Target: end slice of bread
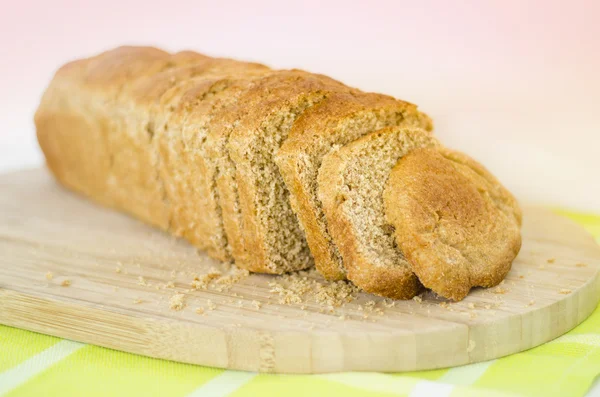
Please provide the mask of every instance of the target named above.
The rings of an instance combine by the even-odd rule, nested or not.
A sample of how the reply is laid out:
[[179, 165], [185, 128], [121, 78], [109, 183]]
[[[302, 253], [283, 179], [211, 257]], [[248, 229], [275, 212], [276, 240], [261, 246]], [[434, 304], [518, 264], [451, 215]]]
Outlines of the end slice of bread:
[[431, 133], [421, 129], [412, 127], [387, 127], [364, 136], [346, 145], [333, 150], [323, 158], [318, 177], [318, 195], [327, 219], [328, 229], [341, 255], [348, 279], [367, 292], [395, 299], [409, 299], [417, 294], [421, 286], [405, 258], [397, 247], [394, 239], [393, 228], [386, 220], [384, 208], [383, 193], [390, 172], [400, 158], [417, 149], [427, 147], [436, 147], [438, 143]]
[[385, 211], [388, 221], [394, 226], [396, 242], [409, 261], [412, 269], [424, 285], [444, 297], [455, 300], [462, 300], [473, 286], [489, 287], [497, 285], [506, 275], [521, 246], [520, 228], [521, 212], [515, 199], [483, 166], [464, 154], [442, 148], [416, 150], [399, 160], [393, 169], [387, 182], [384, 194]]

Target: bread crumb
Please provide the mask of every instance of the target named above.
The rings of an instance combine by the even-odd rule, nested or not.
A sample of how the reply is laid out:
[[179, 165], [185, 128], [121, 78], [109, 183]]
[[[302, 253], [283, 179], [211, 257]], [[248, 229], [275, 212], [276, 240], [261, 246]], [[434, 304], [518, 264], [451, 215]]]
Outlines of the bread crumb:
[[583, 263], [582, 263], [578, 263], [574, 265], [577, 267], [585, 267], [588, 265]]
[[438, 305], [443, 308], [448, 309], [449, 309], [449, 305], [448, 302], [443, 301], [445, 302], [440, 302]]
[[45, 274], [45, 278], [48, 280], [52, 280], [53, 278], [53, 273], [49, 271]]
[[508, 292], [509, 292], [509, 290], [501, 286], [499, 286], [495, 288], [491, 291], [495, 294], [504, 294]]
[[215, 310], [217, 306], [216, 305], [216, 304], [211, 301], [213, 300], [208, 300], [207, 302], [207, 306], [210, 311], [211, 311]]
[[312, 282], [307, 276], [296, 273], [285, 275], [278, 277], [276, 281], [273, 281], [268, 284], [271, 288], [269, 292], [279, 294], [279, 303], [289, 305], [303, 303], [304, 297], [305, 294], [312, 290]]
[[484, 307], [486, 310], [489, 310], [493, 307], [489, 304], [485, 304]]
[[174, 288], [175, 286], [175, 285], [173, 281], [169, 281], [165, 286], [167, 288]]
[[345, 321], [347, 319], [346, 315], [340, 315], [339, 318], [340, 320]]
[[199, 276], [195, 276], [191, 284], [192, 288], [197, 290], [202, 289], [207, 289], [211, 281], [220, 277], [221, 277], [222, 273], [212, 267], [207, 273]]
[[476, 342], [472, 340], [469, 340], [467, 349], [467, 353], [471, 353], [475, 348], [476, 346]]
[[549, 258], [551, 259], [547, 259], [547, 263], [551, 264], [555, 262], [555, 258]]
[[121, 273], [122, 271], [123, 270], [119, 267], [116, 267], [115, 270], [116, 273]]
[[215, 281], [217, 285], [216, 290], [220, 292], [228, 291], [230, 289], [237, 283], [243, 279], [249, 276], [249, 271], [245, 269], [237, 268], [232, 269], [228, 275], [217, 278]]
[[376, 303], [374, 300], [369, 300], [371, 301], [366, 302], [364, 306], [367, 311], [373, 311], [373, 309]]
[[61, 286], [66, 287], [70, 286], [71, 284], [71, 280], [67, 279], [66, 279], [61, 282]]
[[390, 308], [394, 307], [396, 304], [396, 302], [390, 299], [385, 298], [382, 302], [385, 307]]
[[135, 304], [139, 304], [143, 302], [144, 301], [140, 299], [137, 299], [133, 300], [134, 305]]
[[473, 309], [475, 309], [475, 304], [471, 302], [467, 304], [468, 308]]
[[138, 276], [138, 285], [145, 286], [147, 286], [148, 285], [144, 277], [142, 276]]
[[535, 304], [535, 300], [531, 300], [528, 302], [529, 303], [525, 305], [525, 307], [529, 307], [534, 305]]
[[421, 297], [417, 295], [418, 296], [414, 296], [413, 299], [416, 302], [420, 304], [422, 303], [422, 299]]
[[523, 275], [519, 275], [518, 277], [519, 279], [523, 279], [526, 277]]
[[258, 310], [261, 308], [262, 304], [261, 302], [254, 300], [251, 302], [254, 307]]
[[346, 281], [336, 281], [324, 285], [320, 284], [317, 284], [316, 292], [314, 297], [317, 303], [325, 304], [331, 307], [339, 307], [354, 300], [359, 290], [356, 286]]
[[560, 289], [559, 292], [559, 294], [566, 294], [564, 295], [572, 293], [572, 290], [568, 289]]
[[204, 315], [205, 313], [205, 311], [203, 307], [199, 307], [195, 309], [195, 312], [200, 315]]
[[174, 294], [170, 299], [170, 309], [176, 311], [181, 311], [185, 306], [185, 301], [184, 303], [185, 295], [181, 294]]

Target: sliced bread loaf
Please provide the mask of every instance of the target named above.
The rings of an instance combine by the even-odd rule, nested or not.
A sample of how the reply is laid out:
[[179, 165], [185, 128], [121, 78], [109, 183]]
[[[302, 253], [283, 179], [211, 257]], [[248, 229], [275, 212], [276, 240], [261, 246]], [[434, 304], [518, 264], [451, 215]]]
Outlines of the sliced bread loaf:
[[341, 255], [348, 279], [364, 291], [396, 299], [410, 299], [419, 291], [420, 284], [403, 255], [397, 248], [394, 240], [393, 229], [387, 221], [384, 213], [383, 193], [386, 182], [392, 169], [399, 159], [416, 149], [438, 145], [437, 141], [430, 132], [415, 127], [387, 127], [364, 136], [344, 146], [336, 148], [324, 157], [318, 175], [318, 196], [323, 206], [329, 232]]
[[313, 262], [302, 232], [298, 228], [294, 214], [281, 206], [281, 201], [286, 202], [285, 188], [272, 159], [296, 118], [307, 108], [320, 101], [332, 90], [349, 90], [344, 85], [328, 78], [296, 70], [279, 72], [262, 79], [250, 90], [245, 93], [234, 106], [228, 108], [218, 124], [211, 132], [207, 144], [211, 149], [211, 157], [216, 174], [216, 185], [223, 216], [223, 223], [236, 265], [257, 272], [280, 273], [310, 267]]
[[303, 114], [295, 123], [276, 157], [276, 161], [289, 193], [291, 205], [297, 216], [304, 231], [317, 268], [325, 278], [334, 280], [345, 279], [345, 272], [340, 254], [329, 233], [327, 222], [317, 192], [317, 176], [323, 158], [333, 147], [349, 143], [368, 133], [389, 126], [414, 126], [429, 130], [433, 129], [429, 117], [418, 111], [415, 105], [378, 94], [350, 92], [333, 95]]
[[521, 222], [521, 212], [515, 199], [483, 166], [464, 154], [442, 148], [431, 149], [427, 148], [414, 151], [401, 159], [394, 167], [386, 184], [384, 195], [385, 212], [389, 223], [394, 226], [396, 242], [408, 260], [412, 269], [424, 285], [444, 297], [456, 300], [462, 300], [473, 286], [489, 287], [497, 285], [506, 275], [521, 246], [520, 226]]
[[271, 72], [267, 71], [253, 72], [249, 71], [220, 79], [209, 86], [205, 80], [206, 86], [198, 85], [187, 92], [168, 123], [169, 127], [165, 133], [169, 135], [169, 144], [163, 147], [163, 158], [170, 164], [164, 171], [172, 175], [171, 195], [183, 198], [177, 201], [178, 205], [173, 210], [180, 215], [174, 217], [182, 221], [171, 225], [174, 232], [185, 237], [197, 246], [207, 250], [212, 257], [222, 260], [230, 260], [231, 256], [227, 249], [227, 244], [223, 228], [221, 211], [211, 171], [208, 167], [208, 156], [205, 145], [212, 124], [212, 119], [231, 104], [244, 92], [252, 86], [254, 80]]
[[[182, 225], [190, 225], [190, 213], [180, 210], [187, 207], [188, 196], [176, 188], [188, 180], [182, 175], [189, 171], [189, 165], [185, 163], [182, 155], [166, 157], [169, 150], [181, 144], [182, 139], [181, 126], [174, 123], [171, 129], [166, 128], [171, 115], [178, 110], [185, 113], [193, 111], [195, 107], [201, 107], [211, 94], [222, 89], [223, 84], [219, 83], [227, 74], [269, 69], [261, 65], [247, 64], [226, 59], [201, 58], [198, 62], [190, 53], [184, 57], [174, 54], [169, 62], [170, 67], [159, 72], [136, 80], [133, 84], [120, 91], [117, 110], [121, 113], [114, 118], [122, 121], [121, 133], [117, 132], [113, 135], [117, 139], [119, 151], [112, 152], [115, 166], [115, 179], [118, 183], [117, 189], [128, 193], [122, 200], [138, 208], [144, 207], [153, 214], [161, 214], [161, 219], [166, 220], [166, 228], [176, 235], [181, 235]], [[178, 103], [181, 98], [186, 98], [184, 106], [178, 107]], [[192, 99], [186, 92], [193, 91]], [[182, 65], [176, 62], [191, 62]], [[168, 101], [162, 98], [166, 93]], [[121, 190], [119, 186], [127, 186]], [[174, 96], [173, 91], [179, 92]]]

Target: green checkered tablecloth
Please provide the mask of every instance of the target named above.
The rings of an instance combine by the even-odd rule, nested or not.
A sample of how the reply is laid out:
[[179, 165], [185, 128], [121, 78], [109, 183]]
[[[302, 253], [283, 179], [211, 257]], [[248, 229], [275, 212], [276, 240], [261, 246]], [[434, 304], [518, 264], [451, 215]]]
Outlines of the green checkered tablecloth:
[[[130, 396], [134, 395], [151, 396], [273, 396], [337, 395], [346, 397], [361, 396], [537, 396], [549, 397], [583, 396], [600, 371], [600, 309], [596, 309], [590, 318], [567, 334], [539, 347], [496, 360], [447, 369], [406, 373], [346, 373], [322, 375], [280, 375], [247, 373], [159, 360], [66, 340], [0, 325], [0, 395], [15, 396]], [[600, 217], [596, 216], [562, 212], [584, 226], [600, 241]]]

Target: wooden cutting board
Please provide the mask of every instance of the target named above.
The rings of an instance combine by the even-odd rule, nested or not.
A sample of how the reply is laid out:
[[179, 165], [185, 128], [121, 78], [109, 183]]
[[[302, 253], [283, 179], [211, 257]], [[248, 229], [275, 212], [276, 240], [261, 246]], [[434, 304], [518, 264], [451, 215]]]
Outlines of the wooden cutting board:
[[[491, 290], [476, 289], [461, 303], [446, 302], [429, 293], [416, 300], [392, 302], [360, 292], [353, 301], [332, 308], [321, 302], [333, 288], [313, 273], [304, 282], [309, 290], [301, 299], [287, 288], [281, 277], [254, 274], [232, 285], [211, 283], [206, 290], [190, 290], [194, 274], [205, 275], [210, 267], [225, 268], [188, 245], [129, 217], [98, 206], [58, 186], [44, 170], [29, 170], [0, 176], [0, 323], [143, 355], [205, 365], [255, 371], [290, 373], [315, 373], [345, 371], [405, 371], [461, 365], [486, 360], [528, 349], [565, 333], [588, 317], [600, 299], [600, 250], [588, 233], [572, 222], [542, 209], [526, 208], [523, 229], [524, 245], [504, 284]], [[179, 312], [170, 308], [180, 297], [184, 306]], [[298, 303], [282, 304], [284, 298]]]

